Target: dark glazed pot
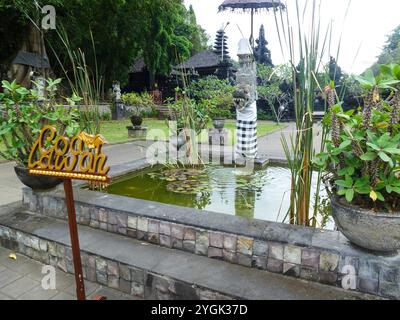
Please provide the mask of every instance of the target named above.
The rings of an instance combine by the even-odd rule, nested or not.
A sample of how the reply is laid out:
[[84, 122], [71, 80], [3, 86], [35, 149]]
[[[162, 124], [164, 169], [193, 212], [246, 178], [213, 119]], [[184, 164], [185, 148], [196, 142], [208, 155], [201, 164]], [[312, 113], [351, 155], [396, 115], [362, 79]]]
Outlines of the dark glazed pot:
[[400, 248], [400, 212], [395, 213], [375, 212], [346, 204], [343, 200], [337, 197], [331, 198], [332, 206], [332, 215], [339, 230], [353, 243], [368, 250], [389, 253], [396, 253]]
[[140, 116], [135, 116], [135, 115], [130, 117], [130, 120], [133, 126], [136, 127], [141, 126], [143, 122], [143, 118]]
[[214, 128], [220, 131], [224, 128], [225, 124], [225, 119], [217, 118], [215, 119], [213, 119], [213, 124]]
[[45, 190], [52, 189], [64, 181], [61, 179], [51, 177], [47, 177], [33, 176], [29, 175], [28, 170], [27, 168], [19, 165], [18, 165], [14, 167], [15, 172], [20, 181], [25, 185], [29, 187], [34, 190]]

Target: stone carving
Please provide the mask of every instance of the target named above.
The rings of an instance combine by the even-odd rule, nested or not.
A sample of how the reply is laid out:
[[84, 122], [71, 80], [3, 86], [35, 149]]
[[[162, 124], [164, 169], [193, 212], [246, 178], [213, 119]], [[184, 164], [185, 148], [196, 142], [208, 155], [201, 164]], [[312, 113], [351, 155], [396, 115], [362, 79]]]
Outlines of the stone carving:
[[113, 99], [112, 119], [114, 120], [118, 120], [122, 119], [126, 116], [126, 112], [125, 107], [121, 99], [121, 92], [120, 83], [117, 81], [113, 81], [112, 89]]
[[121, 101], [121, 94], [120, 83], [118, 81], [114, 81], [112, 86], [113, 92], [114, 101], [118, 102]]
[[239, 85], [235, 91], [234, 96], [234, 100], [235, 106], [238, 111], [242, 111], [251, 104], [251, 87], [248, 85], [246, 85], [242, 84], [244, 85]]

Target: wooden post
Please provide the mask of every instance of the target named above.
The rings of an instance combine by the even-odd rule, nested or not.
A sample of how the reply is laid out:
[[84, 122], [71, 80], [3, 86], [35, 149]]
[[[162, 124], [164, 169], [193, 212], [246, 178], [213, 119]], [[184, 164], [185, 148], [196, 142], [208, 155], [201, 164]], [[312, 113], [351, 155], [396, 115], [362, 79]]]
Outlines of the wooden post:
[[68, 214], [68, 220], [72, 250], [73, 259], [75, 276], [76, 286], [77, 300], [86, 300], [85, 291], [81, 260], [80, 251], [78, 232], [77, 228], [76, 215], [74, 203], [73, 193], [71, 179], [64, 179], [64, 187], [66, 198], [65, 198]]
[[[107, 156], [101, 150], [106, 141], [101, 135], [92, 135], [82, 132], [73, 138], [58, 136], [56, 127], [47, 125], [42, 128], [38, 139], [30, 151], [28, 167], [30, 176], [43, 176], [56, 177], [64, 179], [65, 202], [68, 214], [68, 221], [71, 243], [76, 285], [77, 300], [86, 300], [79, 241], [78, 231], [75, 208], [72, 185], [72, 179], [88, 181], [93, 181], [100, 184], [108, 184], [111, 180], [107, 175], [111, 167], [106, 167]], [[74, 141], [78, 140], [81, 142], [79, 153], [73, 152], [74, 161], [72, 168], [69, 165], [68, 157], [72, 156], [70, 151], [76, 149], [69, 142], [63, 150], [61, 156], [57, 151], [59, 138], [63, 141]], [[88, 173], [83, 164], [86, 160], [86, 149], [91, 150], [101, 160], [95, 165], [94, 172]], [[64, 157], [61, 166], [56, 169], [52, 163], [54, 156], [50, 161], [45, 164], [41, 161], [36, 161], [33, 159], [41, 159], [41, 157], [52, 154], [56, 151], [59, 157]], [[45, 138], [51, 145], [43, 149], [41, 145]], [[68, 168], [65, 167], [68, 162]], [[105, 299], [105, 297], [100, 298]]]
[[250, 43], [253, 50], [253, 54], [254, 52], [254, 8], [251, 8], [251, 30]]

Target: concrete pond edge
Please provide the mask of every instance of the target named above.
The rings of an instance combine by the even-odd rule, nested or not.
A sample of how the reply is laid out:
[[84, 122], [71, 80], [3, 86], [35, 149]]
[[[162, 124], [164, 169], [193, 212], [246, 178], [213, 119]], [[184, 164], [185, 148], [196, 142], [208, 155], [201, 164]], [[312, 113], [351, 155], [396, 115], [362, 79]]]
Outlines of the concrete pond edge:
[[[119, 196], [83, 189], [83, 183], [76, 183], [75, 199], [78, 222], [82, 225], [129, 237], [161, 246], [180, 250], [249, 267], [339, 287], [349, 287], [353, 290], [387, 298], [400, 299], [400, 254], [388, 256], [368, 252], [351, 244], [339, 231], [330, 231], [259, 220], [249, 220], [239, 217], [170, 205], [149, 201]], [[64, 194], [61, 188], [45, 192], [35, 192], [26, 187], [23, 191], [23, 206], [27, 210], [59, 219], [66, 219], [66, 210], [64, 202]], [[144, 158], [136, 161], [111, 167], [111, 176], [117, 177], [149, 167]]]

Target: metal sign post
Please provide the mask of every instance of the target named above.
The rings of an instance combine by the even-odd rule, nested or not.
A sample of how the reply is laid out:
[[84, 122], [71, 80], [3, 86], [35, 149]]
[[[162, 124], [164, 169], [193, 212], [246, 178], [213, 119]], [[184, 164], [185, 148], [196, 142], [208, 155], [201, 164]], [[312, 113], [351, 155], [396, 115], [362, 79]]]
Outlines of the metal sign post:
[[[72, 251], [76, 285], [77, 300], [86, 300], [83, 275], [78, 232], [72, 185], [72, 179], [84, 180], [89, 181], [95, 184], [104, 185], [109, 183], [110, 179], [107, 175], [110, 168], [105, 166], [108, 157], [102, 153], [102, 147], [106, 142], [104, 138], [100, 135], [93, 136], [83, 132], [71, 139], [66, 137], [57, 135], [56, 127], [46, 126], [41, 130], [38, 140], [34, 144], [30, 154], [28, 167], [30, 175], [56, 177], [64, 180], [65, 199], [68, 215], [68, 220]], [[104, 300], [104, 297], [98, 297], [97, 300]]]

